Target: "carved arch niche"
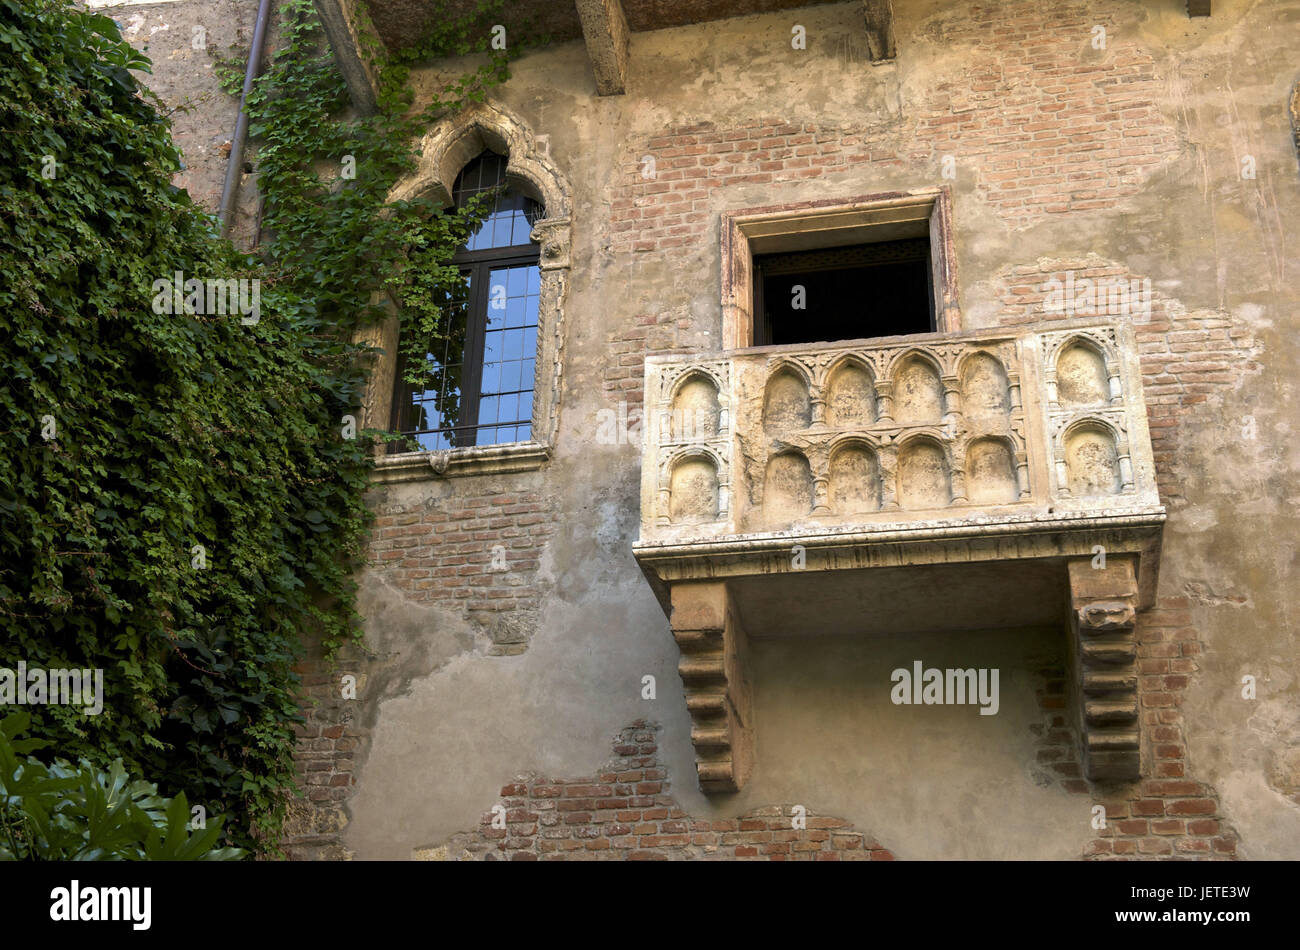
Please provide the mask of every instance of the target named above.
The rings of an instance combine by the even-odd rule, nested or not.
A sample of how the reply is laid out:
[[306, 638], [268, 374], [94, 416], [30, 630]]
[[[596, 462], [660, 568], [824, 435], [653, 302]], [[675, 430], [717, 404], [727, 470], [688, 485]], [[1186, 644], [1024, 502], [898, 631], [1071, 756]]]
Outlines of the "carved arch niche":
[[[421, 140], [419, 161], [414, 172], [394, 186], [387, 199], [391, 202], [425, 199], [442, 208], [451, 205], [451, 189], [462, 167], [486, 149], [507, 157], [506, 182], [542, 204], [544, 217], [537, 221], [530, 236], [540, 244], [540, 293], [532, 426], [533, 442], [523, 444], [515, 454], [533, 453], [539, 465], [550, 453], [558, 423], [559, 376], [563, 345], [563, 315], [569, 280], [571, 237], [571, 188], [528, 127], [521, 120], [501, 107], [479, 102], [432, 128]], [[395, 301], [383, 301], [391, 313], [386, 321], [358, 332], [357, 340], [383, 350], [375, 360], [362, 402], [363, 426], [385, 428], [390, 417], [396, 362], [398, 319]], [[501, 448], [484, 446], [452, 450], [453, 454], [484, 455], [473, 471], [491, 471]], [[377, 472], [394, 465], [385, 464], [404, 457], [380, 458]], [[410, 453], [421, 456], [435, 453]]]

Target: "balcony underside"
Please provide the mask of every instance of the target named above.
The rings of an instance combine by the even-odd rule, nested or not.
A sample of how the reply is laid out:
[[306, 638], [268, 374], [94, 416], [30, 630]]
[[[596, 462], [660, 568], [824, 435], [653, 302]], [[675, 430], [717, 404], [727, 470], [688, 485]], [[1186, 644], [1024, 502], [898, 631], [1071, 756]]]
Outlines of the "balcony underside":
[[818, 533], [745, 535], [670, 544], [636, 544], [633, 551], [666, 612], [670, 612], [670, 586], [679, 582], [726, 580], [738, 597], [750, 636], [846, 635], [890, 631], [939, 631], [1021, 626], [1060, 619], [1065, 601], [1065, 563], [1082, 558], [1103, 563], [1097, 557], [1136, 556], [1139, 610], [1154, 603], [1164, 511], [1156, 508], [1103, 516], [1061, 516], [983, 524], [898, 523], [867, 530], [844, 528]]

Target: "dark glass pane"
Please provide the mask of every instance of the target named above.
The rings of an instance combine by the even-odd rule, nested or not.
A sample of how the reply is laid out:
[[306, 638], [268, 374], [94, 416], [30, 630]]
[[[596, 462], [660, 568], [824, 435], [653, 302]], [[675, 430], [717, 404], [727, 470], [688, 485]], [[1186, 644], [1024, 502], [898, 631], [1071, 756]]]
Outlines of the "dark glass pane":
[[933, 332], [935, 328], [930, 288], [931, 270], [929, 238], [913, 238], [862, 245], [754, 257], [755, 269], [762, 269], [762, 315], [755, 325], [766, 324], [766, 343], [784, 345]]

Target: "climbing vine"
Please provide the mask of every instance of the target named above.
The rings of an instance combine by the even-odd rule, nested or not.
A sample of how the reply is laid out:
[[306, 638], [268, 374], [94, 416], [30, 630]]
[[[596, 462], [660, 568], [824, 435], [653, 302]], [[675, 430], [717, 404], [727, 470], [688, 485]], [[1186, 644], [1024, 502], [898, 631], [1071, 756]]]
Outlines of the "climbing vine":
[[[402, 351], [409, 383], [426, 382], [432, 343], [448, 328], [447, 314], [460, 298], [464, 280], [450, 261], [488, 210], [496, 194], [480, 193], [463, 208], [441, 209], [425, 198], [388, 202], [392, 186], [415, 168], [417, 140], [432, 124], [485, 97], [490, 89], [508, 78], [508, 62], [518, 49], [491, 49], [489, 28], [504, 0], [482, 0], [461, 17], [435, 20], [424, 40], [390, 58], [372, 49], [380, 67], [379, 109], [373, 116], [346, 116], [347, 92], [320, 31], [311, 0], [294, 0], [284, 5], [284, 44], [259, 82], [250, 104], [251, 131], [257, 140], [258, 182], [267, 199], [266, 228], [275, 235], [265, 252], [275, 270], [314, 294], [319, 306], [338, 320], [362, 322], [382, 319], [385, 297], [400, 305]], [[460, 57], [478, 52], [482, 61], [426, 94], [429, 100], [416, 109], [409, 81], [412, 64], [428, 58]]]
[[[436, 336], [457, 278], [447, 264], [483, 207], [445, 213], [420, 201], [386, 204], [391, 185], [414, 166], [417, 132], [506, 79], [508, 53], [493, 50], [417, 109], [407, 83], [411, 63], [425, 56], [459, 56], [487, 46], [480, 25], [501, 1], [482, 2], [465, 19], [437, 23], [427, 42], [382, 65], [381, 109], [373, 116], [353, 117], [309, 0], [283, 4], [284, 38], [250, 105], [267, 239], [256, 255], [242, 254], [216, 235], [213, 219], [170, 183], [181, 162], [157, 103], [131, 72], [149, 68], [110, 19], [61, 0], [0, 0], [0, 389], [0, 668], [103, 670], [102, 711], [91, 716], [79, 705], [31, 704], [31, 734], [60, 756], [106, 766], [119, 757], [128, 771], [223, 818], [227, 845], [272, 853], [293, 778], [293, 723], [299, 719], [294, 665], [308, 636], [331, 650], [358, 632], [353, 576], [364, 542], [371, 434], [354, 431], [363, 372], [354, 330], [380, 314], [375, 300], [388, 293], [402, 302], [407, 337]], [[252, 289], [253, 309], [214, 310], [201, 291], [204, 280]]]

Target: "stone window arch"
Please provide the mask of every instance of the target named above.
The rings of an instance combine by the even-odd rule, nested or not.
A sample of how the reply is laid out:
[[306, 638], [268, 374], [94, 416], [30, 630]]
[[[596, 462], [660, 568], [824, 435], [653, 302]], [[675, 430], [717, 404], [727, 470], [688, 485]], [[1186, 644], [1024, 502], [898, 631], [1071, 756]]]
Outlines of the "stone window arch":
[[[426, 199], [443, 208], [452, 205], [456, 182], [464, 168], [488, 152], [503, 157], [505, 186], [531, 199], [542, 215], [532, 222], [531, 241], [537, 246], [538, 274], [536, 347], [531, 422], [527, 440], [447, 447], [377, 456], [374, 477], [379, 481], [409, 481], [435, 476], [528, 470], [543, 466], [552, 453], [558, 422], [558, 403], [563, 347], [563, 315], [569, 277], [571, 237], [570, 217], [571, 191], [530, 130], [518, 119], [497, 106], [477, 103], [433, 128], [422, 138], [416, 171], [393, 187], [389, 201]], [[378, 348], [362, 400], [362, 427], [388, 429], [393, 415], [398, 366], [398, 317], [396, 301], [383, 301], [391, 313], [386, 320], [359, 333], [358, 340]]]

